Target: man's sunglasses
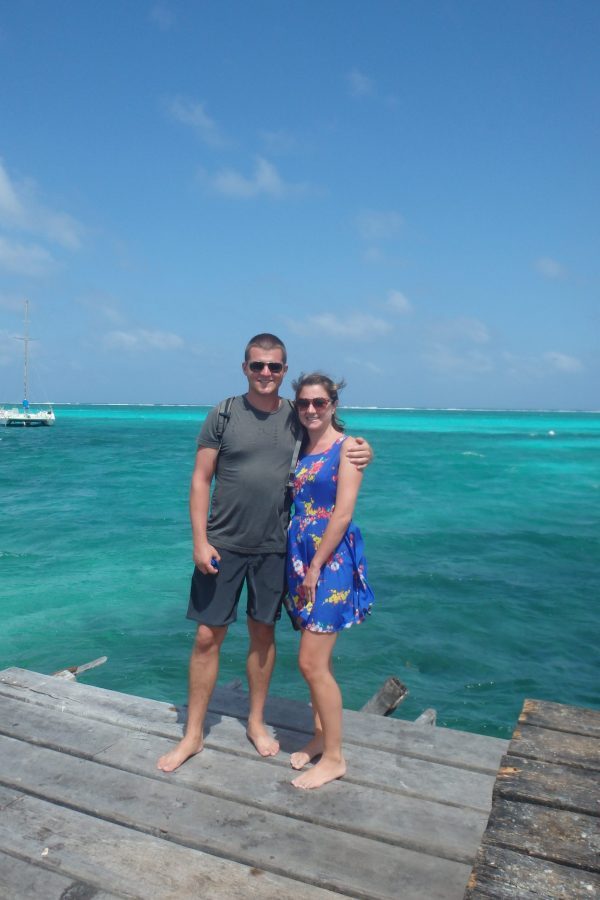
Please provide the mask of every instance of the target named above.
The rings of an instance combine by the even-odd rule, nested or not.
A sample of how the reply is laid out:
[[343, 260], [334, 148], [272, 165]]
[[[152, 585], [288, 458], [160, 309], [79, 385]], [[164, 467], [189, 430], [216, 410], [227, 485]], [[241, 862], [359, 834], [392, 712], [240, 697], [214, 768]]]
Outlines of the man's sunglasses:
[[280, 362], [272, 362], [252, 361], [248, 363], [248, 367], [252, 373], [261, 373], [266, 365], [272, 374], [280, 374], [283, 370], [284, 364]]
[[332, 400], [324, 398], [318, 397], [313, 399], [308, 399], [300, 398], [295, 401], [297, 408], [303, 411], [309, 410], [311, 403], [315, 409], [320, 411], [326, 409]]

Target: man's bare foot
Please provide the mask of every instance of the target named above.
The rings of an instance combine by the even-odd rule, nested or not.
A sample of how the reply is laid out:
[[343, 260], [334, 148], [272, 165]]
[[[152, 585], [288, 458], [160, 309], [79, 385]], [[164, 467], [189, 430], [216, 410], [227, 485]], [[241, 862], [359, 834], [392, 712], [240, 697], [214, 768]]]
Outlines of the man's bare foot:
[[197, 739], [185, 736], [175, 748], [158, 759], [157, 768], [165, 772], [172, 772], [184, 763], [187, 759], [203, 750], [203, 738]]
[[259, 754], [264, 757], [268, 757], [275, 756], [278, 752], [280, 748], [279, 742], [269, 733], [264, 724], [251, 724], [249, 721], [246, 732], [248, 738], [254, 745]]
[[322, 732], [314, 736], [309, 743], [299, 750], [291, 754], [290, 759], [291, 767], [297, 770], [301, 769], [306, 765], [315, 757], [319, 755], [323, 752], [323, 741]]
[[315, 766], [296, 778], [291, 782], [294, 787], [301, 789], [312, 789], [317, 788], [344, 775], [346, 771], [346, 764], [344, 759], [336, 760], [331, 760], [323, 758]]

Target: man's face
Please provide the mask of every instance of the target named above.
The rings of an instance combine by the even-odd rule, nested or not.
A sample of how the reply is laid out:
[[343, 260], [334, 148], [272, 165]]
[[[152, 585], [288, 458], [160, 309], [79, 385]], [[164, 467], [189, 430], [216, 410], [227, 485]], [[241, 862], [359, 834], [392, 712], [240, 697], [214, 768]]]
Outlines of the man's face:
[[[263, 396], [276, 395], [287, 371], [287, 367], [284, 363], [282, 350], [278, 348], [267, 350], [254, 346], [250, 348], [248, 360], [243, 363], [242, 368], [248, 380], [250, 392]], [[280, 371], [272, 371], [267, 364], [272, 363], [276, 369], [280, 367]]]

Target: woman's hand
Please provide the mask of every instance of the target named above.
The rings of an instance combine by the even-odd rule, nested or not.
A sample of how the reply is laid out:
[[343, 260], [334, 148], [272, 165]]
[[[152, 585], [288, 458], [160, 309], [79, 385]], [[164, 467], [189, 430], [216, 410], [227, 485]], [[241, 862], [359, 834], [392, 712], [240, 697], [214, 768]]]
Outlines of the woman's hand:
[[314, 602], [316, 592], [316, 588], [320, 575], [321, 567], [315, 567], [311, 564], [307, 572], [300, 588], [302, 593], [303, 598], [306, 604]]

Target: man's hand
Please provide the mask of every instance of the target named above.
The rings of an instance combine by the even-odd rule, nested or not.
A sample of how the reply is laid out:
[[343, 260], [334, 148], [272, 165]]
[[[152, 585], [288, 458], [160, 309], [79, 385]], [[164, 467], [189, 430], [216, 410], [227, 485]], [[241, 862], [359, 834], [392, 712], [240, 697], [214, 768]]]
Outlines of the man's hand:
[[360, 471], [364, 470], [372, 461], [374, 456], [372, 449], [368, 442], [362, 437], [348, 438], [346, 442], [346, 454], [349, 461]]
[[200, 546], [197, 550], [195, 547], [193, 556], [194, 562], [198, 569], [204, 574], [217, 575], [219, 570], [212, 563], [212, 559], [221, 560], [219, 552], [211, 545], [207, 543]]

